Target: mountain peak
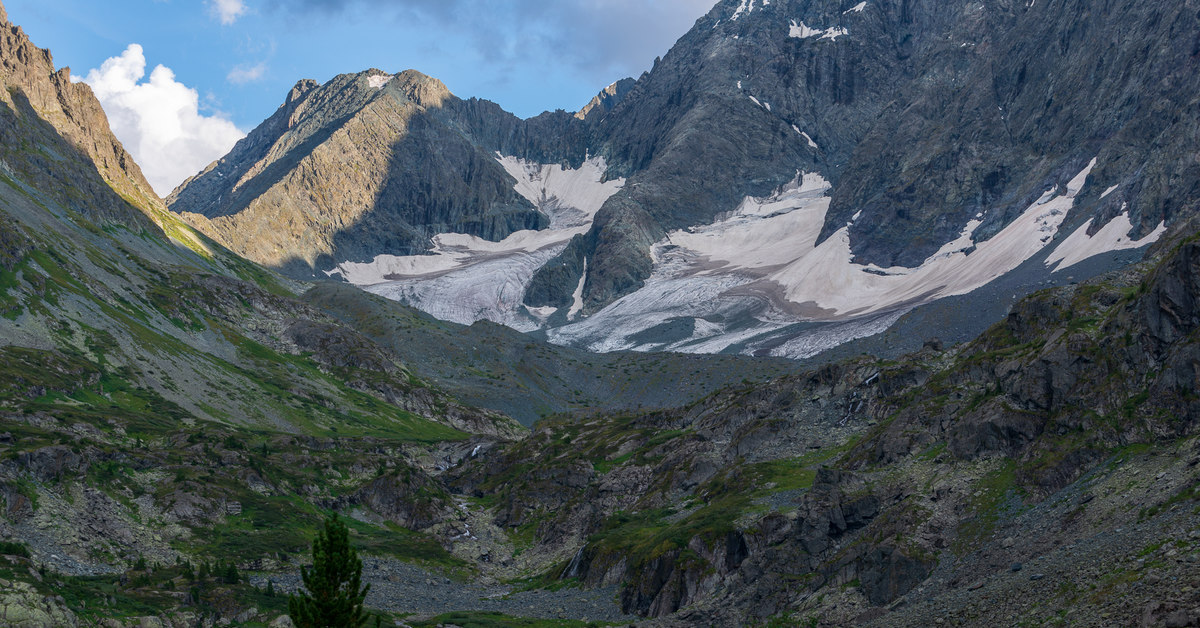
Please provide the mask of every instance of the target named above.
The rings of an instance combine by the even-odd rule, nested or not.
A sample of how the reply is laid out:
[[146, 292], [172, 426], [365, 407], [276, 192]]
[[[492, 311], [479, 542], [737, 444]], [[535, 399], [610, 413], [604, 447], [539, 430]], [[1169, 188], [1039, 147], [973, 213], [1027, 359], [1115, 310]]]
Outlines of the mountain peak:
[[[377, 68], [339, 75], [320, 86], [301, 81], [293, 89], [288, 103], [236, 145], [231, 153], [176, 190], [167, 201], [173, 209], [238, 253], [304, 278], [344, 261], [370, 261], [380, 249], [393, 254], [423, 253], [432, 246], [431, 236], [448, 230], [496, 241], [514, 232], [544, 227], [548, 218], [514, 190], [512, 179], [494, 154], [503, 144], [482, 148], [461, 132], [481, 115], [495, 125], [494, 137], [523, 137], [510, 129], [520, 123], [514, 115], [456, 99], [443, 82], [411, 68], [393, 75]], [[422, 155], [440, 165], [436, 168], [410, 155]]]
[[422, 107], [441, 107], [446, 100], [454, 96], [443, 82], [413, 69], [408, 69], [393, 77], [391, 82], [411, 100]]
[[292, 88], [285, 100], [284, 106], [289, 105], [301, 99], [315, 88], [319, 86], [319, 83], [313, 79], [301, 79]]

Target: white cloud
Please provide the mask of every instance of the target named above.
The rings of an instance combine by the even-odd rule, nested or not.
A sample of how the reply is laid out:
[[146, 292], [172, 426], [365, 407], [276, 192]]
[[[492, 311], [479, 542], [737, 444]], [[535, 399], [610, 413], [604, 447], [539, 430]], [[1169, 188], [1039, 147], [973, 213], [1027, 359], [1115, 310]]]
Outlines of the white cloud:
[[156, 66], [144, 82], [146, 63], [142, 46], [131, 43], [120, 56], [109, 58], [97, 69], [91, 69], [82, 80], [92, 88], [108, 116], [113, 133], [132, 154], [155, 191], [164, 197], [180, 183], [229, 151], [245, 134], [230, 121], [218, 115], [206, 116], [200, 113], [198, 92], [175, 80], [173, 71], [162, 65]]
[[246, 13], [247, 8], [242, 0], [212, 0], [210, 5], [213, 12], [223, 25], [231, 25], [241, 16]]
[[240, 85], [260, 80], [264, 77], [267, 70], [266, 62], [261, 62], [253, 66], [239, 65], [230, 70], [227, 76], [227, 80], [232, 83]]

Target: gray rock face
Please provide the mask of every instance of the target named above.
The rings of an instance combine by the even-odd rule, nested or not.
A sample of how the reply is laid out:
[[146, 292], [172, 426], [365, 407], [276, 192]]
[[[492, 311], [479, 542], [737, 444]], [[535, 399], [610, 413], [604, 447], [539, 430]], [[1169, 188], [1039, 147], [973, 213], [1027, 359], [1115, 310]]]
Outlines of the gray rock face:
[[778, 0], [769, 4], [722, 0], [641, 77], [614, 82], [574, 116], [560, 111], [521, 121], [488, 101], [457, 99], [435, 80], [408, 70], [381, 84], [380, 70], [338, 77], [324, 86], [299, 82], [280, 110], [222, 160], [172, 194], [171, 207], [238, 253], [299, 276], [383, 254], [419, 254], [429, 249], [433, 234], [450, 231], [497, 240], [518, 229], [541, 229], [547, 219], [512, 191], [513, 180], [495, 163], [495, 152], [543, 163], [579, 164], [586, 155], [605, 157], [609, 178], [624, 177], [627, 184], [601, 207], [587, 233], [575, 238], [528, 282], [523, 302], [532, 307], [569, 306], [583, 275], [583, 314], [589, 315], [643, 286], [654, 270], [649, 248], [673, 230], [708, 224], [749, 196], [765, 197], [803, 172], [818, 173], [833, 185], [820, 241], [845, 227], [856, 263], [916, 267], [978, 219], [975, 242], [991, 239], [1047, 191], [1065, 184], [1095, 158], [1096, 166], [1062, 225], [1072, 229], [1092, 217], [1091, 232], [1127, 212], [1135, 238], [1190, 215], [1200, 192], [1200, 167], [1185, 156], [1200, 137], [1200, 122], [1189, 100], [1199, 87], [1200, 18], [1188, 3], [1121, 1], [1100, 11], [1083, 0], [1061, 5], [1004, 0], [949, 5], [931, 0]]
[[[911, 80], [859, 144], [856, 156], [843, 171], [826, 228], [826, 234], [861, 209], [869, 219], [856, 224], [855, 250], [862, 258], [879, 263], [918, 263], [975, 212], [986, 212], [979, 236], [991, 236], [1042, 192], [1037, 186], [1072, 175], [1092, 157], [1097, 157], [1096, 190], [1083, 200], [1080, 212], [1100, 216], [1099, 225], [1128, 207], [1137, 234], [1146, 233], [1161, 221], [1175, 219], [1198, 190], [1197, 168], [1178, 159], [1182, 147], [1194, 141], [1200, 128], [1186, 105], [1197, 87], [1195, 42], [1200, 42], [1200, 15], [1185, 3], [1121, 2], [1101, 10], [1083, 1], [1057, 5], [999, 2], [949, 7], [941, 3], [903, 3], [913, 10], [899, 16], [902, 28], [927, 29], [944, 20], [943, 34], [914, 49]], [[896, 246], [906, 236], [928, 233], [931, 241], [906, 250]], [[1121, 188], [1102, 200], [1098, 193], [1117, 184]], [[1160, 185], [1165, 179], [1178, 182], [1169, 188]]]
[[410, 529], [418, 530], [426, 528], [447, 518], [450, 508], [447, 497], [433, 481], [419, 470], [406, 469], [402, 475], [397, 474], [382, 476], [360, 489], [354, 500], [369, 508], [390, 520]]
[[860, 572], [860, 577], [863, 589], [868, 599], [872, 604], [879, 605], [885, 604], [908, 592], [927, 577], [931, 569], [931, 565], [904, 555], [900, 550], [889, 546], [882, 546], [874, 549], [865, 560]]
[[22, 468], [26, 469], [31, 476], [40, 481], [47, 482], [61, 479], [66, 475], [74, 475], [86, 470], [88, 464], [81, 455], [64, 446], [59, 445], [42, 448], [32, 452], [24, 452], [19, 455], [16, 462]]
[[[1179, 3], [1125, 2], [1100, 12], [1082, 0], [1065, 7], [1000, 0], [969, 5], [885, 0], [870, 2], [860, 11], [848, 11], [847, 2], [809, 1], [776, 2], [732, 19], [742, 2], [719, 2], [599, 123], [604, 152], [614, 170], [630, 177], [630, 184], [600, 212], [590, 237], [573, 243], [569, 256], [593, 258], [584, 299], [595, 310], [636, 287], [649, 275], [646, 247], [666, 230], [709, 222], [716, 213], [731, 210], [744, 195], [764, 195], [800, 170], [819, 172], [835, 184], [822, 240], [862, 212], [850, 230], [852, 249], [861, 263], [915, 266], [961, 232], [966, 222], [982, 212], [978, 241], [994, 235], [1054, 183], [1062, 183], [1097, 156], [1096, 185], [1076, 210], [1079, 217], [1097, 215], [1093, 230], [1127, 208], [1138, 236], [1181, 215], [1200, 189], [1200, 172], [1190, 160], [1179, 159], [1200, 129], [1186, 102], [1196, 90], [1195, 46], [1170, 42], [1200, 42], [1200, 20], [1193, 9]], [[792, 23], [816, 29], [846, 29], [839, 37], [788, 37]], [[1116, 184], [1119, 190], [1101, 200], [1099, 192]], [[568, 292], [575, 284], [565, 281], [558, 290]], [[815, 140], [811, 146], [796, 130]]]
[[1186, 246], [1159, 271], [1158, 280], [1153, 286], [1150, 298], [1145, 301], [1142, 316], [1148, 334], [1164, 345], [1184, 338], [1200, 325], [1200, 306], [1197, 302], [1197, 297], [1200, 293], [1200, 253], [1195, 246]]

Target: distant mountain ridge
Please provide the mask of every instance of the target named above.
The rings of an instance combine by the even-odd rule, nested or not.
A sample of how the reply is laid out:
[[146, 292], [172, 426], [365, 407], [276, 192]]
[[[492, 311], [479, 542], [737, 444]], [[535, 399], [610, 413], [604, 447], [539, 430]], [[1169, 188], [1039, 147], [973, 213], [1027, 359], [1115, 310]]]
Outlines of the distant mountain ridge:
[[[640, 78], [615, 82], [578, 113], [552, 112], [522, 122], [487, 101], [461, 100], [439, 90], [436, 107], [405, 95], [407, 81], [433, 81], [410, 71], [372, 88], [373, 71], [340, 77], [306, 94], [347, 93], [345, 103], [364, 103], [343, 123], [333, 96], [304, 97], [333, 136], [364, 125], [348, 154], [375, 151], [399, 168], [378, 167], [344, 180], [344, 167], [317, 159], [251, 155], [244, 145], [172, 194], [170, 204], [207, 233], [245, 255], [296, 276], [331, 273], [459, 322], [489, 319], [583, 348], [763, 353], [800, 357], [882, 330], [912, 308], [944, 296], [964, 294], [1019, 268], [1022, 291], [1062, 279], [1063, 264], [1026, 262], [1084, 258], [1144, 246], [1193, 210], [1200, 195], [1200, 171], [1185, 157], [1200, 128], [1187, 99], [1199, 89], [1194, 48], [1171, 42], [1200, 41], [1200, 18], [1183, 4], [1124, 0], [1100, 12], [1083, 0], [1048, 3], [1001, 0], [955, 5], [925, 0], [776, 0], [722, 0]], [[506, 239], [524, 231], [554, 229], [538, 198], [521, 195], [522, 173], [500, 168], [509, 159], [577, 171], [588, 161], [605, 167], [591, 184], [621, 181], [580, 233], [546, 239], [535, 252]], [[364, 114], [386, 101], [383, 92], [420, 114], [390, 132]], [[223, 179], [229, 170], [267, 169], [294, 182], [262, 190], [243, 176]], [[480, 276], [506, 276], [502, 291], [478, 287]], [[242, 143], [262, 142], [279, 123], [269, 121]], [[446, 312], [448, 305], [485, 290], [465, 311]], [[205, 209], [211, 198], [231, 199], [218, 218]], [[335, 190], [333, 211], [318, 198]], [[416, 258], [428, 252], [442, 260], [436, 264]]]

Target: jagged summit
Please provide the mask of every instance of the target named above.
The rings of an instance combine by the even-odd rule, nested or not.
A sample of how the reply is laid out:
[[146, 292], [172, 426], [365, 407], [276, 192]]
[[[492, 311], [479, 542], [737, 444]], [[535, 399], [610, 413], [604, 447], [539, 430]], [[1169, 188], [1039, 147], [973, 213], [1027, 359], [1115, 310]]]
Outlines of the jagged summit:
[[453, 94], [440, 80], [426, 75], [415, 70], [409, 69], [398, 74], [389, 82], [389, 86], [402, 91], [406, 97], [424, 107], [441, 107], [446, 100], [453, 98]]
[[611, 111], [616, 105], [620, 103], [636, 83], [635, 79], [627, 77], [613, 83], [597, 94], [589, 103], [576, 113], [575, 117], [581, 120], [587, 120], [590, 115], [601, 116]]

